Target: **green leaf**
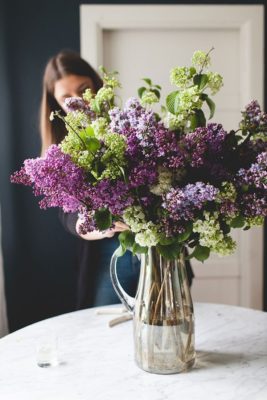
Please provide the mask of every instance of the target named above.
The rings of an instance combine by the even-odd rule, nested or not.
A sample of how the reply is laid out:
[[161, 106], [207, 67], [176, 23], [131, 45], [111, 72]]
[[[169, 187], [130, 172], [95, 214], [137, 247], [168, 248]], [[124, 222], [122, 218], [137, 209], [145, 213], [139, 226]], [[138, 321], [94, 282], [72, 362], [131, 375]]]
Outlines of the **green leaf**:
[[176, 97], [179, 92], [180, 91], [173, 91], [175, 92], [171, 92], [167, 97], [166, 100], [166, 104], [167, 108], [170, 113], [175, 114], [175, 103]]
[[119, 246], [119, 247], [116, 251], [118, 257], [120, 257], [124, 255], [127, 249], [122, 246]]
[[221, 225], [221, 229], [225, 235], [230, 233], [231, 229], [230, 225], [229, 225], [226, 223], [222, 221], [221, 220], [220, 227]]
[[165, 258], [169, 260], [172, 260], [177, 259], [181, 251], [182, 246], [178, 243], [176, 242], [168, 245], [165, 245], [157, 244], [157, 248], [159, 253]]
[[152, 92], [156, 95], [158, 99], [160, 99], [160, 95], [161, 95], [159, 90], [155, 89], [151, 89], [151, 93]]
[[191, 222], [189, 223], [188, 223], [186, 227], [185, 232], [182, 233], [178, 235], [178, 241], [179, 243], [184, 242], [189, 238], [192, 232], [193, 227], [193, 223]]
[[160, 90], [163, 88], [159, 85], [155, 85], [154, 87]]
[[202, 101], [206, 101], [206, 100], [208, 97], [208, 95], [204, 93], [202, 93], [200, 94], [200, 98]]
[[161, 108], [161, 113], [166, 114], [167, 110], [165, 106], [162, 105]]
[[208, 76], [205, 74], [198, 74], [196, 75], [195, 75], [193, 79], [194, 85], [197, 85], [201, 91], [204, 88], [208, 81]]
[[86, 142], [86, 146], [89, 151], [95, 153], [101, 146], [100, 141], [97, 139], [93, 137], [86, 137], [85, 142]]
[[196, 73], [196, 68], [194, 67], [190, 67], [189, 71], [189, 73], [190, 71], [189, 78], [192, 78]]
[[130, 230], [126, 230], [126, 231], [121, 232], [118, 237], [121, 245], [125, 248], [127, 249], [131, 249], [135, 242], [135, 236]]
[[210, 253], [210, 248], [199, 245], [198, 244], [195, 248], [195, 249], [191, 255], [190, 254], [190, 258], [191, 258], [195, 257], [197, 260], [202, 262], [206, 260], [209, 257]]
[[127, 182], [128, 184], [128, 178], [127, 178], [125, 173], [124, 168], [119, 165], [118, 166], [118, 167], [120, 170], [122, 174], [123, 178], [126, 184]]
[[193, 131], [197, 128], [197, 123], [198, 123], [196, 114], [192, 114], [194, 115], [191, 115], [189, 119], [190, 121], [190, 130]]
[[209, 119], [210, 119], [214, 116], [215, 110], [216, 107], [214, 102], [208, 97], [207, 96], [206, 100], [205, 100], [210, 110], [210, 114]]
[[101, 112], [101, 108], [100, 104], [96, 99], [94, 102], [94, 107], [96, 112], [99, 113]]
[[200, 109], [196, 109], [195, 112], [196, 123], [196, 127], [205, 127], [206, 125], [206, 119], [204, 114], [202, 110]]
[[234, 228], [242, 228], [245, 224], [245, 218], [242, 216], [240, 215], [238, 216], [233, 219], [232, 220], [230, 224], [231, 227]]
[[242, 186], [241, 184], [241, 189], [243, 193], [246, 193], [249, 189], [249, 185], [243, 184]]
[[110, 227], [112, 223], [112, 216], [108, 209], [104, 208], [101, 208], [95, 212], [94, 216], [97, 226], [100, 231], [106, 230], [106, 229], [110, 228]]
[[102, 65], [99, 66], [99, 70], [102, 74], [103, 73], [107, 74], [108, 73], [106, 69], [106, 68]]
[[175, 238], [171, 237], [162, 236], [160, 239], [160, 244], [163, 245], [168, 245], [173, 243], [177, 240]]
[[144, 87], [140, 87], [138, 90], [138, 95], [141, 99], [143, 94], [147, 89]]
[[93, 127], [89, 125], [89, 126], [85, 128], [82, 132], [84, 133], [85, 137], [95, 137], [94, 131]]
[[151, 79], [147, 78], [146, 78], [141, 79], [149, 85], [149, 86], [153, 84], [152, 83]]
[[147, 247], [143, 247], [138, 244], [136, 242], [133, 244], [132, 251], [134, 255], [137, 254], [146, 254], [148, 250], [148, 248]]

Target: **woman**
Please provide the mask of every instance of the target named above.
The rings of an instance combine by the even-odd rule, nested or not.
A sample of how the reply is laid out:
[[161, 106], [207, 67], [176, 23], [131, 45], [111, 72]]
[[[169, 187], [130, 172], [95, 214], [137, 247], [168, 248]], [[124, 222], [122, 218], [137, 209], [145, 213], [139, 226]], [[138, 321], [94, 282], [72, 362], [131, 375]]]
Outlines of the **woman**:
[[[51, 122], [49, 118], [52, 111], [61, 110], [62, 114], [66, 113], [64, 102], [67, 97], [81, 97], [83, 92], [90, 87], [95, 93], [102, 87], [102, 80], [92, 67], [77, 54], [69, 51], [63, 51], [50, 59], [46, 67], [43, 80], [43, 91], [40, 121], [42, 144], [42, 155], [51, 144], [59, 144], [67, 133], [64, 123], [58, 117]], [[119, 245], [117, 234], [127, 229], [126, 225], [120, 222], [115, 222], [115, 227], [104, 232], [95, 231], [82, 235], [77, 234], [80, 221], [77, 214], [69, 214], [60, 212], [60, 218], [66, 229], [80, 239], [78, 278], [77, 309], [102, 305], [118, 303], [119, 300], [112, 286], [109, 273], [109, 265], [112, 254]], [[134, 296], [137, 284], [139, 272], [139, 263], [137, 259], [132, 257], [129, 251], [119, 262], [118, 272], [121, 283], [127, 292]]]
[[[52, 111], [59, 110], [64, 114], [66, 110], [64, 104], [65, 99], [69, 97], [81, 97], [83, 92], [88, 88], [96, 92], [102, 87], [102, 80], [92, 67], [77, 54], [73, 52], [63, 51], [50, 59], [46, 67], [43, 82], [43, 93], [41, 109], [41, 121], [42, 155], [52, 143], [60, 143], [67, 133], [63, 122], [58, 118], [51, 122], [49, 118]], [[60, 211], [60, 217], [66, 229], [80, 238], [77, 308], [83, 308], [108, 304], [118, 303], [119, 300], [112, 286], [109, 274], [109, 265], [112, 254], [119, 245], [117, 234], [127, 229], [126, 225], [120, 222], [115, 223], [115, 227], [104, 232], [95, 231], [82, 235], [78, 234], [78, 229], [80, 222], [77, 214], [67, 214]], [[139, 261], [128, 252], [120, 260], [118, 266], [118, 273], [121, 284], [130, 295], [135, 296], [139, 272]], [[193, 275], [189, 262], [187, 267], [190, 283]]]

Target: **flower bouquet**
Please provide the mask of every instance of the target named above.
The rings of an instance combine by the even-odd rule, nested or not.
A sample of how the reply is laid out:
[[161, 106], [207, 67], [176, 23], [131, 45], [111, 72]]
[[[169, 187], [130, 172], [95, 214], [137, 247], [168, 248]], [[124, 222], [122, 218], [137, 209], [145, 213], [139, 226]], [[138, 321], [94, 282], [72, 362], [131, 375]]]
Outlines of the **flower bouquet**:
[[[159, 102], [161, 87], [147, 78], [143, 79], [144, 84], [138, 91], [139, 99], [130, 97], [122, 108], [115, 105], [115, 92], [120, 85], [116, 73], [109, 73], [102, 67], [103, 87], [95, 94], [88, 88], [81, 98], [70, 98], [65, 101], [69, 111], [65, 117], [56, 110], [50, 118], [63, 118], [68, 133], [60, 144], [50, 146], [44, 157], [26, 160], [22, 168], [11, 177], [12, 182], [33, 186], [35, 196], [43, 196], [39, 204], [41, 208], [60, 207], [66, 212], [78, 212], [82, 222], [79, 229], [81, 234], [95, 230], [107, 230], [117, 221], [123, 221], [130, 229], [119, 234], [120, 246], [113, 259], [112, 275], [115, 287], [121, 298], [135, 314], [136, 359], [139, 366], [149, 371], [164, 373], [177, 372], [190, 367], [194, 360], [193, 327], [193, 309], [184, 266], [184, 247], [188, 249], [188, 257], [203, 261], [207, 259], [211, 252], [226, 256], [235, 250], [236, 244], [231, 236], [231, 228], [249, 229], [252, 225], [261, 225], [267, 213], [267, 114], [262, 112], [256, 99], [247, 105], [242, 113], [241, 121], [237, 129], [226, 132], [221, 124], [208, 122], [203, 109], [204, 105], [209, 111], [209, 120], [214, 116], [215, 104], [211, 98], [222, 88], [223, 82], [221, 75], [210, 71], [210, 52], [195, 51], [190, 67], [176, 67], [171, 70], [170, 79], [176, 89], [167, 96], [160, 113], [153, 111], [153, 105]], [[141, 254], [143, 267], [135, 306], [120, 286], [116, 276], [116, 258], [128, 249], [135, 254]]]

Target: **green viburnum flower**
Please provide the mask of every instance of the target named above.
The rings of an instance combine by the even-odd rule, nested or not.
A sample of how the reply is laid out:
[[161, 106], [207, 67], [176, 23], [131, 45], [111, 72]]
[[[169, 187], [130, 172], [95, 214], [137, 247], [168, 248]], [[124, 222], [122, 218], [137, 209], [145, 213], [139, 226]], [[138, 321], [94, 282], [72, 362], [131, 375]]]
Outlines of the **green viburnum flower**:
[[110, 132], [105, 135], [105, 139], [104, 141], [107, 148], [107, 149], [103, 156], [102, 155], [102, 160], [105, 161], [111, 158], [115, 158], [119, 163], [119, 164], [123, 164], [125, 162], [125, 158], [126, 140], [124, 136], [117, 133], [110, 133]]
[[104, 76], [104, 81], [106, 85], [112, 87], [113, 89], [117, 87], [121, 87], [121, 85], [118, 79], [114, 76], [106, 76], [105, 78]]
[[69, 133], [73, 133], [75, 131], [78, 133], [81, 128], [83, 128], [87, 127], [90, 123], [90, 118], [81, 111], [74, 111], [76, 112], [72, 112], [68, 113], [64, 119], [65, 120], [66, 128]]
[[89, 171], [95, 158], [95, 154], [88, 149], [86, 144], [85, 137], [86, 136], [84, 128], [88, 127], [90, 123], [90, 119], [84, 113], [79, 111], [75, 111], [67, 114], [65, 118], [66, 127], [68, 131], [68, 133], [59, 145], [63, 153], [68, 154], [71, 156], [73, 162], [77, 165]]
[[108, 132], [110, 133], [106, 133], [104, 140], [106, 150], [102, 156], [101, 161], [105, 166], [105, 168], [99, 179], [116, 179], [122, 175], [122, 169], [126, 164], [125, 154], [126, 144], [124, 136], [116, 133], [112, 133]]
[[113, 101], [114, 97], [114, 92], [112, 88], [104, 86], [98, 91], [95, 97], [90, 100], [90, 106], [92, 110], [96, 113], [100, 113], [101, 111], [101, 106], [106, 103], [110, 105]]
[[247, 217], [245, 218], [245, 222], [247, 227], [258, 226], [259, 226], [263, 225], [264, 221], [264, 217], [262, 216], [256, 216], [254, 217]]
[[[225, 181], [222, 184], [221, 190], [220, 190], [215, 199], [216, 203], [221, 204], [225, 202], [225, 201], [228, 202], [235, 203], [237, 196], [237, 192], [235, 186], [230, 182]], [[235, 206], [231, 212], [229, 208], [228, 215], [224, 217], [225, 222], [230, 225], [232, 221], [232, 219], [238, 215], [238, 210], [235, 210]]]
[[171, 187], [172, 183], [172, 172], [165, 168], [161, 167], [159, 167], [158, 184], [154, 185], [153, 184], [150, 188], [150, 191], [154, 194], [160, 196], [165, 193], [169, 191]]
[[216, 73], [209, 72], [207, 73], [208, 79], [208, 87], [210, 88], [212, 96], [213, 95], [214, 95], [222, 88], [223, 84], [223, 78], [220, 74]]
[[145, 90], [143, 94], [142, 93], [141, 104], [142, 106], [149, 105], [159, 102], [159, 98], [157, 97], [155, 93], [149, 90]]
[[126, 208], [123, 214], [123, 219], [125, 223], [129, 226], [132, 232], [137, 233], [145, 229], [147, 225], [147, 223], [145, 215], [141, 207], [142, 206], [131, 206]]
[[125, 223], [129, 226], [132, 232], [136, 233], [135, 238], [136, 243], [143, 247], [147, 247], [154, 246], [160, 241], [161, 236], [156, 225], [151, 222], [147, 222], [144, 212], [140, 206], [131, 206], [126, 208], [123, 214], [123, 219]]
[[232, 237], [228, 235], [224, 235], [224, 239], [217, 243], [216, 247], [213, 251], [217, 253], [218, 255], [223, 256], [231, 255], [236, 249], [236, 243], [232, 238]]
[[249, 140], [255, 141], [258, 140], [262, 140], [263, 142], [267, 142], [267, 137], [266, 133], [262, 132], [254, 134], [253, 133], [253, 137]]
[[84, 101], [85, 100], [86, 102], [90, 102], [94, 96], [93, 91], [92, 93], [92, 89], [88, 88], [87, 88], [83, 94], [82, 96]]
[[112, 88], [111, 87], [107, 87], [103, 86], [105, 87], [100, 88], [95, 97], [96, 100], [100, 103], [102, 103], [106, 101], [108, 102], [112, 100], [114, 96], [114, 92]]
[[90, 170], [95, 157], [93, 153], [84, 148], [84, 145], [74, 133], [69, 133], [63, 140], [59, 145], [63, 153], [68, 154], [70, 155], [73, 162], [77, 165], [87, 170]]
[[146, 228], [144, 231], [140, 232], [135, 235], [135, 239], [136, 243], [143, 247], [148, 247], [155, 246], [159, 243], [160, 239], [160, 235], [157, 231], [157, 226], [150, 222], [146, 224]]
[[234, 185], [230, 182], [225, 181], [225, 182], [222, 183], [222, 187], [216, 198], [216, 201], [220, 203], [225, 200], [229, 200], [233, 202], [235, 202], [237, 195], [236, 189]]
[[91, 123], [92, 128], [93, 126], [95, 136], [99, 139], [103, 139], [106, 136], [108, 128], [108, 123], [107, 119], [103, 117], [99, 117]]
[[109, 72], [102, 66], [100, 66], [99, 69], [101, 73], [104, 84], [104, 86], [108, 86], [112, 88], [121, 87], [121, 85], [117, 77], [118, 76], [118, 72], [117, 71], [113, 71]]
[[185, 89], [180, 92], [179, 99], [179, 112], [183, 112], [183, 111], [187, 112], [193, 109], [199, 109], [201, 108], [203, 103], [200, 99], [200, 94], [197, 86], [194, 86], [187, 89]]
[[192, 60], [192, 65], [196, 66], [197, 67], [205, 68], [209, 66], [211, 64], [211, 60], [209, 55], [203, 51], [198, 50], [193, 53]]
[[218, 213], [211, 213], [206, 211], [204, 214], [205, 220], [198, 220], [193, 223], [193, 232], [199, 233], [199, 244], [202, 246], [208, 247], [214, 252], [222, 256], [232, 254], [236, 248], [236, 244], [232, 238], [228, 235], [225, 235], [222, 231], [218, 219]]
[[178, 86], [176, 87], [184, 88], [188, 85], [189, 81], [189, 68], [185, 67], [176, 67], [170, 70], [170, 80], [171, 84]]
[[174, 130], [178, 129], [184, 125], [183, 123], [184, 119], [183, 114], [175, 115], [169, 112], [168, 112], [165, 117], [163, 121], [165, 127], [171, 130]]

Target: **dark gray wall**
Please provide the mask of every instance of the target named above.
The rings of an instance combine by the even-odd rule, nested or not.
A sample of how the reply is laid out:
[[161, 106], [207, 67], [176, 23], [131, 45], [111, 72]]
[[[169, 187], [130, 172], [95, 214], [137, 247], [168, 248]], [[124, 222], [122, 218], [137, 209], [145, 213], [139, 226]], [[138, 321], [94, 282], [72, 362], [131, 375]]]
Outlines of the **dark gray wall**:
[[[38, 127], [38, 116], [41, 93], [41, 81], [44, 67], [49, 57], [63, 48], [67, 48], [79, 51], [79, 4], [91, 3], [104, 4], [109, 2], [96, 2], [72, 0], [48, 0], [40, 1], [2, 0], [0, 4], [0, 122], [0, 189], [2, 213], [2, 238], [6, 283], [6, 291], [10, 329], [14, 330], [38, 320], [54, 315], [73, 310], [75, 301], [76, 255], [77, 241], [64, 231], [57, 217], [57, 210], [40, 211], [36, 200], [29, 189], [9, 184], [10, 173], [19, 168], [25, 158], [35, 157], [39, 154], [40, 146]], [[206, 1], [205, 4], [262, 4], [262, 1], [246, 2], [226, 2]], [[169, 1], [170, 4], [186, 3], [201, 4], [198, 2], [189, 2]], [[131, 3], [151, 4], [167, 2], [136, 2]], [[267, 295], [265, 290], [265, 306], [267, 309]], [[129, 3], [122, 1], [116, 4]]]

